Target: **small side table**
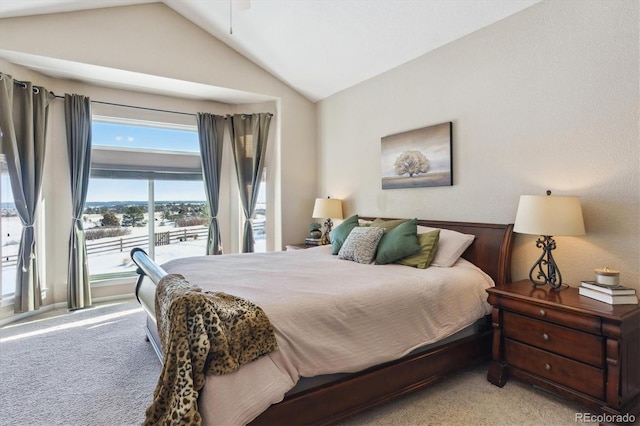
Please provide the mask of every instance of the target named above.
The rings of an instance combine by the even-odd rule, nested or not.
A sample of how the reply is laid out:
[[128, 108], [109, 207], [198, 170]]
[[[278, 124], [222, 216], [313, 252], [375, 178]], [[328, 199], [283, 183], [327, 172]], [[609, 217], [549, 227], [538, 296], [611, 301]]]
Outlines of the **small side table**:
[[493, 339], [492, 359], [487, 376], [489, 381], [502, 388], [510, 376], [514, 377], [583, 404], [604, 414], [621, 415], [628, 413], [638, 416], [640, 407], [640, 305], [612, 305], [579, 295], [577, 287], [570, 287], [558, 292], [548, 287], [533, 287], [528, 279], [487, 289], [492, 307]]

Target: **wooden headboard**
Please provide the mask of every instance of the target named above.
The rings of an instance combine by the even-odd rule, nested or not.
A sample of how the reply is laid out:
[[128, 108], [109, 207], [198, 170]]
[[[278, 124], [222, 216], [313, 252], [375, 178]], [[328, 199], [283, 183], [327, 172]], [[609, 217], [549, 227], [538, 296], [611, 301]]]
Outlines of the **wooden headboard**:
[[[487, 273], [494, 281], [497, 286], [511, 281], [511, 257], [513, 224], [495, 224], [441, 221], [424, 220], [418, 219], [418, 225], [436, 228], [442, 228], [476, 236], [470, 247], [461, 256], [473, 263]], [[369, 217], [358, 217], [364, 220], [371, 220], [376, 219]], [[390, 218], [382, 218], [388, 220]]]

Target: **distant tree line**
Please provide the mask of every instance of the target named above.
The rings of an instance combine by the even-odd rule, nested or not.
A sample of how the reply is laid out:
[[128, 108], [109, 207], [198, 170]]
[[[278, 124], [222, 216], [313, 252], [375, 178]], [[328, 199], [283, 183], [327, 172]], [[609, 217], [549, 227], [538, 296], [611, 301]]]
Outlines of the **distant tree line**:
[[[156, 212], [173, 211], [191, 212], [195, 213], [204, 211], [207, 207], [205, 202], [155, 202], [155, 208]], [[112, 212], [118, 214], [124, 214], [133, 205], [121, 204], [112, 204], [114, 205], [85, 206], [84, 213], [87, 214], [103, 214], [107, 212]], [[145, 202], [144, 204], [134, 205], [141, 208], [143, 213], [148, 213], [148, 206]]]
[[[118, 205], [107, 206], [86, 207], [84, 211], [84, 215], [91, 214], [102, 214], [101, 227], [143, 227], [148, 223], [144, 218], [144, 214], [149, 212], [147, 204], [141, 205]], [[154, 207], [157, 213], [160, 213], [162, 220], [172, 222], [179, 226], [190, 226], [199, 225], [207, 223], [209, 214], [208, 204], [204, 203], [172, 202], [165, 203], [156, 203]], [[119, 219], [118, 215], [122, 215], [122, 220]]]

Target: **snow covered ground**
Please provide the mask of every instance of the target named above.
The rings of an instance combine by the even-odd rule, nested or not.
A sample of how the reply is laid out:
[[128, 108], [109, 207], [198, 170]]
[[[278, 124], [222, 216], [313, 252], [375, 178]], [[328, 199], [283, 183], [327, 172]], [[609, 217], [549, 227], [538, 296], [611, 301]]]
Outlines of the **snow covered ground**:
[[[130, 248], [125, 248], [122, 252], [114, 251], [90, 254], [88, 258], [90, 275], [129, 272], [135, 273], [136, 268], [129, 255]], [[171, 259], [182, 257], [206, 255], [206, 238], [197, 238], [184, 241], [173, 241], [169, 245], [155, 246], [155, 259], [157, 263], [161, 264]], [[2, 256], [17, 256], [22, 227], [18, 217], [2, 217]], [[16, 264], [2, 267], [2, 279], [1, 283], [3, 296], [14, 292], [14, 287], [16, 272]], [[132, 228], [132, 232], [123, 238], [148, 235], [148, 227]], [[154, 227], [156, 232], [177, 231], [184, 228], [177, 228], [173, 226], [158, 226]], [[263, 236], [257, 236], [256, 243], [256, 251], [265, 251], [265, 241]], [[87, 229], [95, 225], [85, 222]], [[202, 225], [188, 229], [201, 229]], [[147, 246], [141, 247], [148, 252]], [[109, 239], [119, 239], [119, 237], [113, 237]], [[109, 241], [106, 238], [99, 241]], [[88, 219], [95, 220], [93, 217]]]

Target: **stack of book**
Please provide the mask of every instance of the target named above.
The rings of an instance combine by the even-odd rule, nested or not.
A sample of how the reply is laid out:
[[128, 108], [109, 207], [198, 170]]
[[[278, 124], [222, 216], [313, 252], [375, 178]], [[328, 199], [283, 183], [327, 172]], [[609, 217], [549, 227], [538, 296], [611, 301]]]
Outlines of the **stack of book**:
[[305, 238], [305, 246], [316, 246], [323, 245], [322, 243], [322, 239], [312, 238], [309, 237]]
[[593, 281], [582, 281], [579, 288], [579, 294], [584, 296], [610, 304], [616, 305], [619, 304], [638, 304], [638, 299], [635, 289], [626, 287], [620, 285], [612, 286], [603, 285]]

